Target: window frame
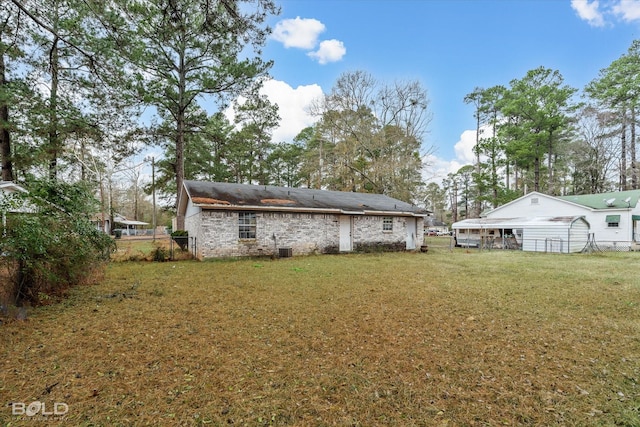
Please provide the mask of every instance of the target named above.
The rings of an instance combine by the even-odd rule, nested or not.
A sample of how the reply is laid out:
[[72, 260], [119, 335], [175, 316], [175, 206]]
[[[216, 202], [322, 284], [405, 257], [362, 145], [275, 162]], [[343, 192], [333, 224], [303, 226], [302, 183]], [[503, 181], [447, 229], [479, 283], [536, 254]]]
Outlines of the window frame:
[[607, 215], [605, 219], [607, 223], [607, 228], [619, 228], [620, 226], [620, 220], [621, 216], [619, 215]]
[[238, 238], [241, 240], [255, 240], [257, 233], [257, 217], [256, 212], [250, 211], [242, 211], [238, 213]]
[[394, 219], [393, 221], [393, 216], [384, 216], [382, 219], [382, 231], [385, 232], [393, 232], [393, 225]]

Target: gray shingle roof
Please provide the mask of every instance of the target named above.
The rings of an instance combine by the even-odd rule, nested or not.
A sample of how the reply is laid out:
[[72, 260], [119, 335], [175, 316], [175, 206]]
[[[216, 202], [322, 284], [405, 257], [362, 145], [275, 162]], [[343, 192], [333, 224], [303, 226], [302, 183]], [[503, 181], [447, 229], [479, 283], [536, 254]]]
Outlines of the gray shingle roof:
[[188, 180], [183, 183], [185, 189], [194, 204], [204, 208], [253, 208], [261, 210], [290, 210], [311, 212], [316, 211], [327, 211], [357, 214], [371, 213], [425, 216], [429, 211], [399, 200], [379, 194], [332, 191], [314, 189], [226, 183], [195, 181]]

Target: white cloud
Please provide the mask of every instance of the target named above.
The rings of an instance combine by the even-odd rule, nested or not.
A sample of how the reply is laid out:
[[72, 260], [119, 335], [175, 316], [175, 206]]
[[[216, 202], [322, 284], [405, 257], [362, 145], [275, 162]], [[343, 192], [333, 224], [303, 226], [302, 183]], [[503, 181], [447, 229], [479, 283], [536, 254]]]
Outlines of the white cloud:
[[589, 0], [571, 0], [571, 5], [573, 9], [577, 12], [580, 18], [587, 21], [590, 25], [598, 27], [604, 26], [605, 23], [603, 15], [599, 9], [599, 0], [594, 0], [590, 2]]
[[455, 160], [446, 160], [431, 154], [423, 158], [423, 161], [425, 165], [422, 176], [426, 183], [434, 182], [441, 186], [443, 181], [449, 173], [455, 173], [462, 165]]
[[456, 160], [460, 161], [463, 164], [461, 166], [474, 163], [476, 157], [473, 151], [473, 149], [476, 143], [476, 130], [466, 130], [460, 135], [460, 140], [456, 143], [454, 147], [454, 151], [456, 155]]
[[278, 22], [275, 26], [271, 37], [280, 42], [287, 48], [292, 47], [305, 49], [309, 50], [315, 48], [319, 35], [325, 31], [325, 25], [315, 19], [303, 19], [297, 17], [294, 19], [286, 19]]
[[341, 41], [333, 39], [331, 40], [326, 40], [321, 42], [318, 50], [314, 52], [309, 52], [307, 56], [317, 59], [320, 64], [326, 64], [330, 62], [335, 62], [341, 60], [346, 53], [346, 49]]
[[422, 158], [425, 165], [422, 176], [426, 182], [434, 182], [441, 186], [444, 179], [451, 173], [456, 173], [461, 167], [469, 164], [473, 164], [475, 157], [473, 153], [473, 148], [475, 144], [475, 130], [467, 130], [462, 133], [459, 141], [455, 144], [454, 149], [456, 158], [452, 160], [448, 160], [441, 158], [434, 154], [430, 154]]
[[612, 8], [613, 12], [620, 17], [625, 21], [629, 22], [638, 21], [640, 20], [640, 1], [636, 0], [622, 0]]
[[[278, 127], [273, 130], [272, 137], [273, 142], [290, 142], [305, 128], [313, 125], [318, 120], [306, 112], [313, 101], [322, 97], [323, 92], [320, 86], [316, 84], [300, 86], [294, 89], [285, 82], [276, 80], [268, 80], [263, 83], [260, 94], [265, 95], [272, 104], [278, 105], [278, 113], [280, 117], [280, 122]], [[234, 122], [235, 112], [231, 104], [224, 112], [225, 117], [232, 123]], [[242, 97], [237, 100], [241, 104], [246, 101]]]
[[451, 160], [446, 160], [433, 155], [426, 156], [423, 160], [427, 166], [423, 176], [427, 182], [435, 182], [442, 186], [442, 180], [446, 178], [448, 174], [457, 172], [462, 167], [467, 165], [474, 164], [476, 160], [476, 156], [473, 150], [476, 143], [476, 130], [465, 130], [460, 136], [459, 140], [454, 146], [455, 159]]
[[577, 13], [580, 18], [588, 22], [590, 26], [598, 27], [602, 27], [606, 25], [607, 18], [615, 19], [619, 19], [626, 22], [640, 22], [640, 0], [619, 0], [602, 2], [599, 0], [571, 0], [571, 6]]
[[[318, 44], [318, 38], [321, 33], [325, 31], [325, 25], [316, 19], [312, 19], [296, 17], [295, 19], [286, 19], [279, 22], [275, 25], [271, 38], [282, 43], [287, 48], [291, 47], [303, 49], [310, 51], [307, 55], [316, 60], [322, 65], [341, 60], [347, 52], [343, 42], [335, 39], [325, 40]], [[318, 46], [317, 50], [314, 49]]]
[[274, 80], [267, 80], [261, 91], [262, 94], [266, 95], [271, 102], [279, 106], [280, 124], [273, 132], [273, 141], [291, 141], [301, 130], [314, 124], [318, 120], [306, 112], [308, 107], [315, 100], [323, 96], [323, 92], [320, 86], [316, 84], [300, 86], [294, 89], [285, 82]]

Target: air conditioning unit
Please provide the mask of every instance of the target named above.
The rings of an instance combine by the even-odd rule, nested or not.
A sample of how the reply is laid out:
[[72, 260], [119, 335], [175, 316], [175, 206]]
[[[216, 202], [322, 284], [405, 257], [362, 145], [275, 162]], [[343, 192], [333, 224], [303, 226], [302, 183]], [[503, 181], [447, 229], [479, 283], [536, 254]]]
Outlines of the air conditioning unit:
[[282, 247], [278, 249], [279, 251], [279, 258], [285, 258], [292, 257], [292, 248], [288, 247], [289, 248], [282, 248]]

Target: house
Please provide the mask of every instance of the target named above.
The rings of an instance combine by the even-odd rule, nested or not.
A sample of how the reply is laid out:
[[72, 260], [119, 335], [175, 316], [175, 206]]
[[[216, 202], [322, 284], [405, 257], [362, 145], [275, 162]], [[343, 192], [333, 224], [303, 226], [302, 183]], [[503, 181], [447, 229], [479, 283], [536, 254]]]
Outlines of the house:
[[536, 192], [532, 192], [506, 204], [487, 212], [483, 216], [490, 219], [524, 217], [528, 218], [539, 217], [574, 217], [583, 216], [590, 225], [591, 241], [601, 249], [629, 250], [639, 240], [638, 221], [640, 221], [640, 207], [638, 203], [640, 199], [640, 190], [631, 190], [607, 193], [583, 195], [561, 196], [555, 197]]
[[7, 226], [7, 215], [13, 213], [18, 213], [31, 212], [32, 208], [23, 204], [23, 202], [12, 199], [12, 195], [18, 193], [27, 193], [27, 190], [21, 186], [10, 181], [0, 181], [0, 213], [2, 234], [4, 234]]
[[468, 219], [454, 223], [452, 227], [455, 232], [456, 246], [467, 247], [513, 249], [520, 249], [524, 251], [568, 253], [581, 252], [589, 245], [589, 224], [584, 216], [564, 217], [527, 217], [505, 218], [486, 218]]
[[149, 223], [141, 221], [133, 220], [129, 220], [125, 217], [119, 214], [115, 214], [113, 220], [115, 227], [114, 232], [118, 235], [134, 236], [139, 235], [146, 234], [146, 230], [142, 230], [138, 227], [145, 227], [149, 225]]
[[449, 234], [449, 228], [447, 224], [432, 217], [428, 217], [430, 218], [425, 218], [424, 222], [424, 226], [425, 234], [432, 235], [445, 235]]
[[189, 249], [199, 258], [254, 256], [266, 255], [275, 256], [286, 256], [317, 253], [333, 253], [372, 250], [414, 250], [423, 243], [423, 219], [429, 212], [407, 203], [384, 195], [320, 190], [315, 189], [194, 181], [185, 181], [180, 196], [178, 209], [185, 217], [185, 229], [188, 233]]

